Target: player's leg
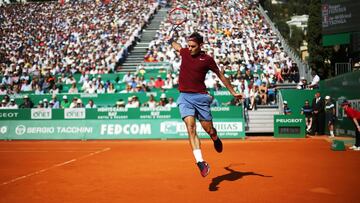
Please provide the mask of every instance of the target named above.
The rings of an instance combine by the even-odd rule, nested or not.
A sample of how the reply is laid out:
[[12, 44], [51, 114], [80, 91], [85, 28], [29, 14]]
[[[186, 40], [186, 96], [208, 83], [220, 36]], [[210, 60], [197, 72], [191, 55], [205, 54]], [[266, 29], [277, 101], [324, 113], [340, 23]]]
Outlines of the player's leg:
[[203, 160], [201, 150], [201, 146], [199, 138], [196, 132], [196, 119], [195, 121], [196, 112], [192, 102], [194, 95], [185, 93], [180, 93], [177, 102], [179, 109], [181, 117], [183, 120], [186, 126], [188, 132], [189, 140], [190, 145], [193, 151], [193, 154], [195, 158], [196, 162], [197, 165], [200, 170], [202, 176], [205, 177], [209, 172], [210, 168], [208, 164]]
[[202, 127], [209, 135], [213, 141], [214, 142], [214, 146], [215, 150], [219, 153], [221, 153], [223, 149], [223, 146], [221, 141], [217, 134], [217, 132], [213, 125], [213, 123], [212, 121], [200, 120]]
[[183, 119], [185, 123], [188, 132], [189, 138], [189, 140], [191, 147], [192, 148], [194, 157], [195, 157], [196, 163], [199, 169], [202, 176], [204, 177], [208, 175], [210, 170], [210, 168], [208, 164], [203, 159], [201, 149], [201, 145], [200, 140], [196, 132], [196, 122], [195, 117], [191, 116], [188, 116]]
[[[196, 130], [196, 122], [195, 117], [191, 116], [188, 116], [183, 119], [185, 123], [189, 137], [189, 140], [192, 150], [196, 150], [200, 149], [200, 141], [197, 135]], [[203, 161], [201, 156], [201, 160], [196, 160], [199, 161]]]

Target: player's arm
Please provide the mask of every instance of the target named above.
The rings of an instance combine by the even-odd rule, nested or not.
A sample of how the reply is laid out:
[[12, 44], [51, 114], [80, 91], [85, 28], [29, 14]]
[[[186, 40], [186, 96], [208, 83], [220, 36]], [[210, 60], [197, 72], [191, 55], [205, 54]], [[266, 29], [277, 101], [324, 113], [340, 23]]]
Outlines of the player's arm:
[[233, 96], [237, 98], [242, 99], [242, 94], [240, 94], [236, 92], [235, 91], [233, 87], [228, 79], [228, 78], [225, 77], [224, 72], [225, 71], [220, 71], [216, 73], [219, 78], [225, 86]]
[[169, 44], [178, 52], [180, 52], [181, 47], [182, 48], [180, 44], [175, 41], [174, 37], [170, 37], [172, 38], [167, 39], [168, 44]]

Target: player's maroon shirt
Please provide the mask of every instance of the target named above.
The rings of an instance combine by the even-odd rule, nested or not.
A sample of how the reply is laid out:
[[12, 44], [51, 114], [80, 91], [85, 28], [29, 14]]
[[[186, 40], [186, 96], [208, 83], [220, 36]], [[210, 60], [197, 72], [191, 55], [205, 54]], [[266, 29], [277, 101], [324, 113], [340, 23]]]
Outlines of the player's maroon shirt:
[[345, 112], [350, 119], [357, 118], [355, 119], [360, 120], [360, 112], [355, 110], [356, 109], [354, 109], [350, 107], [348, 107], [345, 111]]
[[205, 83], [204, 84], [206, 74], [210, 70], [217, 74], [220, 72], [213, 58], [203, 52], [201, 52], [195, 56], [190, 55], [190, 50], [186, 48], [183, 48], [179, 51], [182, 58], [182, 62], [180, 67], [179, 82], [179, 86], [178, 88], [180, 92], [185, 92], [202, 93], [207, 94]]

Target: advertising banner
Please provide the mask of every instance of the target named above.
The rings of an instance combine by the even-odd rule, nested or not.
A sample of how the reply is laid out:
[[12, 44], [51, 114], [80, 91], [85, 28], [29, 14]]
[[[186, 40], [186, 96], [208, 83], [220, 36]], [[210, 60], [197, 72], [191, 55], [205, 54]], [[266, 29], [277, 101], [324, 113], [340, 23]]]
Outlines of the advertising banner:
[[274, 115], [274, 137], [285, 138], [305, 138], [306, 134], [305, 130], [306, 126], [305, 120], [305, 116], [301, 115]]
[[[0, 125], [0, 140], [39, 140], [43, 139], [50, 140], [71, 140], [110, 139], [187, 139], [187, 130], [182, 120], [176, 119], [130, 119], [126, 120], [64, 120], [60, 122], [56, 120], [49, 120], [45, 122], [41, 120], [2, 121]], [[218, 135], [222, 138], [245, 138], [244, 120], [240, 118], [235, 119], [218, 119], [214, 120], [214, 125], [218, 132]], [[202, 138], [210, 138], [202, 129], [200, 123], [197, 124], [198, 135]], [[80, 117], [82, 112], [72, 112], [69, 114], [71, 119], [75, 115]]]

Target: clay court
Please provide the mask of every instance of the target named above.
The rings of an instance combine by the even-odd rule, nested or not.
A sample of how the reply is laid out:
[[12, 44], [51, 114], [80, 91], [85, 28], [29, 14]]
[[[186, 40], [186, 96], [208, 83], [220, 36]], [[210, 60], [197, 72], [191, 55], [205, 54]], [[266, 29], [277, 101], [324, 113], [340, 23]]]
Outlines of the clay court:
[[119, 202], [236, 202], [302, 202], [324, 202], [333, 203], [356, 202], [360, 185], [360, 152], [350, 151], [330, 151], [330, 141], [324, 138], [290, 139], [258, 138], [250, 138], [246, 140], [224, 140], [224, 151], [221, 155], [216, 153], [210, 141], [202, 141], [204, 158], [209, 162], [211, 169], [210, 175], [202, 179], [194, 162], [188, 142], [184, 140], [150, 141], [22, 141], [0, 142], [0, 203], [70, 202], [75, 203], [96, 202], [100, 203]]

